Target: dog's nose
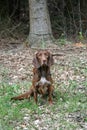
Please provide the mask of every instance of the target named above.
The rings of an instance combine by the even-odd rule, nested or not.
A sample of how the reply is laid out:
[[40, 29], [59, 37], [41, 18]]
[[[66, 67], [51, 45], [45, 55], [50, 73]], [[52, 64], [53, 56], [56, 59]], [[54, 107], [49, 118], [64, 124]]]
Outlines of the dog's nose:
[[46, 60], [44, 58], [43, 63], [46, 64]]
[[44, 62], [46, 62], [45, 58], [43, 61]]

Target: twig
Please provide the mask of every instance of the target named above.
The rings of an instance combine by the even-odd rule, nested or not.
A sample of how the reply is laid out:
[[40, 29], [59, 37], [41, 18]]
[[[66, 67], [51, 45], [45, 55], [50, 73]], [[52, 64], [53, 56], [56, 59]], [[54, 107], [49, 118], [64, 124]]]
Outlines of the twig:
[[64, 54], [62, 53], [54, 53], [56, 54], [52, 54], [52, 56], [64, 56]]

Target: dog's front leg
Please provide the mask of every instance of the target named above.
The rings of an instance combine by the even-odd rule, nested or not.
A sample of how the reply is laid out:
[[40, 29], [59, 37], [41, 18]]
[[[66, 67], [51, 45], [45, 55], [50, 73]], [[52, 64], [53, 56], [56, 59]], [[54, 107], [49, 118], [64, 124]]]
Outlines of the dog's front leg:
[[49, 86], [48, 89], [48, 100], [50, 105], [52, 105], [53, 101], [52, 99], [53, 89], [54, 87], [53, 86]]
[[34, 98], [36, 105], [37, 103], [37, 95], [38, 95], [36, 91], [34, 93]]

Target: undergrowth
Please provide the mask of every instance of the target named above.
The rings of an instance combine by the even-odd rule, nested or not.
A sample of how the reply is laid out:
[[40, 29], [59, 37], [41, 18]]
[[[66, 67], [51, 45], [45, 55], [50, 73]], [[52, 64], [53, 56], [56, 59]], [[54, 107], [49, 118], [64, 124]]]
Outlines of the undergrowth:
[[[85, 113], [87, 109], [87, 97], [85, 92], [81, 93], [80, 91], [76, 92], [77, 84], [75, 81], [70, 81], [70, 85], [68, 87], [68, 91], [65, 92], [61, 91], [58, 89], [54, 92], [54, 96], [55, 95], [53, 99], [54, 100], [54, 104], [51, 106], [47, 105], [48, 103], [49, 102], [45, 101], [45, 104], [41, 105], [41, 101], [39, 99], [38, 105], [35, 104], [33, 98], [30, 99], [32, 100], [26, 99], [22, 101], [12, 101], [10, 100], [12, 96], [16, 95], [18, 95], [14, 93], [19, 93], [21, 86], [19, 85], [15, 85], [1, 84], [0, 87], [0, 129], [3, 130], [10, 130], [16, 127], [17, 123], [20, 122], [22, 123], [24, 118], [25, 114], [29, 114], [27, 115], [32, 119], [30, 120], [35, 120], [35, 118], [34, 114], [36, 114], [39, 116], [40, 116], [44, 113], [46, 113], [46, 109], [50, 109], [48, 110], [55, 115], [55, 114], [57, 115], [52, 117], [52, 119], [55, 123], [55, 119], [58, 114], [58, 118], [58, 119], [60, 123], [60, 130], [61, 129], [77, 128], [78, 126], [77, 124], [69, 123], [67, 117], [69, 113], [70, 115], [70, 113], [74, 115], [76, 113], [80, 112], [81, 114], [81, 120], [87, 121], [87, 119]], [[84, 85], [86, 88], [87, 86], [86, 82], [81, 84], [81, 85], [85, 84]], [[78, 117], [73, 117], [74, 119], [72, 120], [77, 120]], [[61, 124], [64, 124], [64, 126], [62, 125]], [[41, 108], [42, 106], [42, 110]], [[33, 125], [32, 127], [34, 127]]]

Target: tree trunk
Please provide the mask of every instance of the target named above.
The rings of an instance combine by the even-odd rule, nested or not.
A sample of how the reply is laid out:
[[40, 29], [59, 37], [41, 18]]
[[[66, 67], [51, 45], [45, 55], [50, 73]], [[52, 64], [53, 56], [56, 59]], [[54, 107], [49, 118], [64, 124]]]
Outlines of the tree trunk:
[[45, 43], [47, 41], [51, 41], [53, 36], [52, 35], [51, 25], [50, 20], [49, 14], [47, 6], [47, 0], [29, 0], [29, 8], [30, 14], [29, 12], [30, 16], [30, 25], [29, 40], [29, 44], [32, 46], [36, 46], [41, 44], [41, 46], [43, 42]]

